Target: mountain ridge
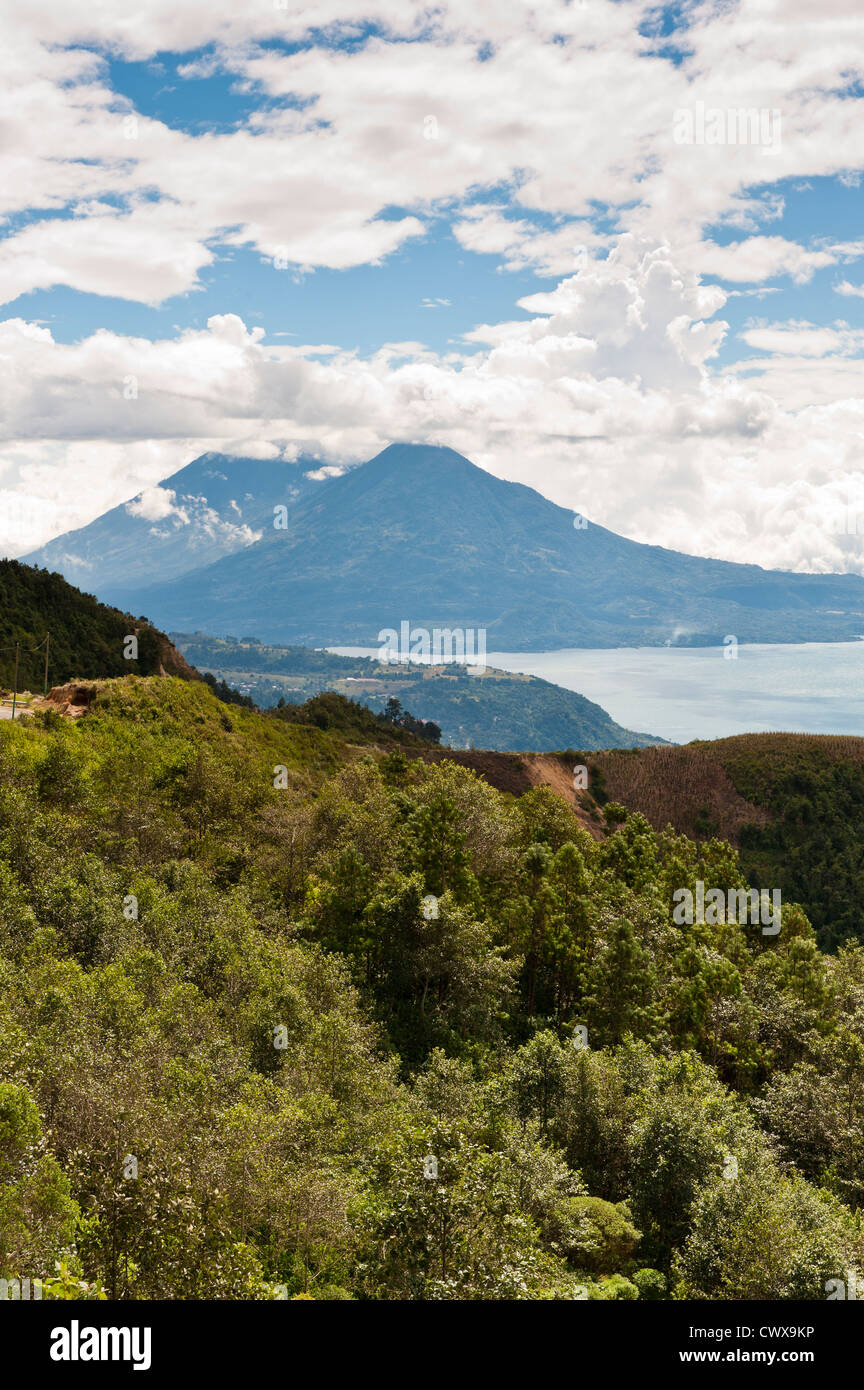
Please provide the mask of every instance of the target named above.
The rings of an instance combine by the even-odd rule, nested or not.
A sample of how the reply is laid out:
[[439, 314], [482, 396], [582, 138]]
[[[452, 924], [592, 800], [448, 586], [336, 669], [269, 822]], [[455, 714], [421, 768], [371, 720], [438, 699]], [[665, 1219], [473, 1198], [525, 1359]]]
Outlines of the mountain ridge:
[[[373, 645], [380, 631], [405, 621], [430, 629], [436, 626], [485, 630], [489, 648], [513, 651], [644, 645], [718, 645], [731, 633], [741, 642], [851, 641], [864, 632], [864, 579], [857, 575], [808, 575], [764, 569], [753, 563], [708, 559], [633, 541], [577, 516], [526, 485], [502, 480], [452, 450], [435, 445], [391, 444], [372, 459], [297, 495], [279, 526], [263, 525], [257, 541], [183, 573], [181, 583], [167, 575], [158, 583], [104, 586], [110, 601], [146, 609], [163, 628], [219, 634], [251, 632], [266, 642], [311, 645]], [[275, 506], [282, 500], [275, 485], [269, 501]]]

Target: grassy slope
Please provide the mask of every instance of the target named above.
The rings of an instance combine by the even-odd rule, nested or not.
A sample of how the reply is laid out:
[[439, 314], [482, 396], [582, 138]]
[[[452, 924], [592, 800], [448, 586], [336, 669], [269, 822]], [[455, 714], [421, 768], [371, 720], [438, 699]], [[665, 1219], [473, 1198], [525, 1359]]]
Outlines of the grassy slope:
[[90, 695], [87, 716], [76, 721], [82, 744], [91, 748], [94, 767], [119, 740], [132, 749], [143, 747], [167, 767], [180, 754], [202, 753], [224, 761], [238, 787], [238, 797], [250, 787], [271, 788], [275, 766], [285, 766], [291, 785], [314, 789], [321, 780], [362, 752], [380, 753], [400, 746], [410, 757], [423, 756], [429, 745], [405, 731], [379, 724], [366, 709], [338, 702], [340, 708], [324, 727], [292, 718], [222, 703], [203, 681], [190, 682], [174, 677], [128, 677], [79, 683], [78, 689]]
[[191, 743], [198, 749], [216, 751], [228, 761], [234, 775], [272, 782], [273, 768], [278, 764], [309, 781], [333, 771], [349, 755], [349, 743], [337, 733], [308, 725], [287, 723], [245, 708], [223, 705], [202, 681], [191, 684], [174, 677], [154, 677], [143, 679], [128, 678], [93, 681], [94, 696], [88, 716], [79, 723], [82, 738], [93, 746], [95, 757], [124, 726], [139, 726], [129, 740], [140, 738], [142, 724], [150, 742], [166, 750], [166, 757], [180, 746]]

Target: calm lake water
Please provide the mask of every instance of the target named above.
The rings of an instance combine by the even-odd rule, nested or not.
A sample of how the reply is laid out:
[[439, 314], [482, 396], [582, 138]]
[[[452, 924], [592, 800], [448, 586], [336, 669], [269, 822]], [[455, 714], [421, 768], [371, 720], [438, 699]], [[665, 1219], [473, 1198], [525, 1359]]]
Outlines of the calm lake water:
[[[736, 659], [726, 659], [723, 648], [635, 648], [594, 650], [574, 649], [541, 653], [488, 652], [486, 664], [503, 670], [532, 674], [582, 694], [602, 706], [620, 725], [678, 742], [750, 732], [779, 731], [864, 735], [864, 641], [855, 643], [776, 645], [740, 645]], [[377, 656], [379, 648], [338, 647], [330, 649], [345, 655]]]

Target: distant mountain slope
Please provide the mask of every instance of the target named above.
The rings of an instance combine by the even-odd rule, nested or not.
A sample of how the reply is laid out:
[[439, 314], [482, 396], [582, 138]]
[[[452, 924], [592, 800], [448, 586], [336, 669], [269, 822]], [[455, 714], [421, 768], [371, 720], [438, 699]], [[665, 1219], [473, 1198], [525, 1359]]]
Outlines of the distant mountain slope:
[[597, 525], [574, 526], [574, 515], [524, 485], [501, 481], [448, 448], [401, 444], [298, 498], [282, 531], [267, 524], [257, 542], [184, 575], [183, 583], [166, 582], [155, 550], [122, 584], [96, 584], [107, 597], [146, 612], [164, 627], [242, 635], [250, 632], [268, 642], [315, 644], [375, 644], [379, 630], [398, 626], [486, 628], [488, 649], [534, 650], [581, 647], [719, 643], [730, 633], [740, 641], [787, 642], [852, 639], [864, 632], [864, 579], [856, 575], [810, 575], [766, 571], [755, 565], [704, 559], [627, 540]]
[[367, 658], [353, 658], [301, 647], [271, 647], [186, 634], [171, 634], [177, 646], [197, 668], [214, 673], [253, 698], [262, 707], [274, 705], [281, 698], [296, 704], [323, 690], [334, 690], [382, 713], [392, 695], [417, 718], [434, 721], [442, 729], [442, 743], [458, 748], [474, 747], [499, 751], [578, 748], [585, 749], [644, 747], [664, 742], [648, 734], [633, 732], [617, 724], [601, 707], [580, 694], [535, 677], [490, 670], [472, 677], [460, 666], [386, 665]]
[[91, 588], [108, 597], [113, 590], [150, 585], [154, 580], [169, 581], [253, 544], [265, 527], [272, 527], [275, 504], [291, 506], [314, 485], [304, 475], [321, 464], [308, 456], [292, 463], [208, 453], [199, 457], [157, 486], [114, 508], [83, 528], [64, 534], [22, 558], [26, 562], [61, 572], [70, 582]]
[[[68, 584], [60, 575], [5, 559], [0, 562], [0, 685], [12, 687], [15, 667], [15, 643], [19, 643], [18, 690], [42, 691], [45, 673], [45, 637], [50, 633], [48, 660], [48, 685], [61, 685], [72, 678], [107, 677], [129, 675], [173, 674], [189, 679], [201, 679], [166, 637], [143, 620], [104, 605]], [[138, 644], [138, 659], [124, 658], [125, 638], [135, 634]]]

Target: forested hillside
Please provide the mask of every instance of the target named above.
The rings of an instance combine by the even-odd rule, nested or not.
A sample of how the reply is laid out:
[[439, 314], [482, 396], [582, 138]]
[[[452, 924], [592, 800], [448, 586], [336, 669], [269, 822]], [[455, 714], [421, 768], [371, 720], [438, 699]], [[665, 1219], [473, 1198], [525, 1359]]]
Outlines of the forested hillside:
[[594, 839], [548, 787], [508, 796], [446, 758], [433, 764], [379, 747], [376, 730], [341, 731], [220, 704], [204, 683], [131, 678], [98, 683], [87, 714], [72, 722], [50, 712], [0, 730], [0, 1277], [56, 1276], [53, 1293], [126, 1298], [505, 1299], [824, 1299], [826, 1282], [861, 1268], [864, 1244], [857, 1211], [864, 1195], [864, 949], [856, 942], [823, 956], [803, 912], [785, 899], [777, 936], [733, 924], [679, 926], [672, 918], [672, 891], [699, 881], [725, 890], [745, 884], [735, 850], [717, 838], [698, 843], [607, 801], [605, 838]]
[[[45, 639], [50, 635], [48, 658], [48, 684], [56, 686], [74, 678], [156, 674], [162, 670], [189, 678], [198, 678], [164, 635], [142, 618], [136, 618], [103, 604], [67, 583], [60, 575], [11, 560], [0, 560], [0, 685], [11, 689], [15, 672], [15, 645], [19, 643], [18, 690], [42, 691], [45, 678]], [[123, 655], [129, 635], [137, 639], [137, 656]]]
[[776, 733], [747, 735], [673, 748], [592, 754], [592, 787], [601, 800], [610, 796], [643, 813], [657, 829], [670, 824], [680, 831], [702, 838], [720, 834], [738, 846], [744, 870], [752, 880], [777, 884], [786, 897], [803, 904], [824, 948], [832, 949], [847, 939], [861, 939], [864, 931], [860, 904], [864, 898], [864, 738]]
[[302, 702], [322, 692], [332, 691], [363, 703], [380, 713], [394, 697], [418, 716], [441, 726], [443, 742], [455, 748], [473, 747], [502, 751], [574, 746], [585, 749], [638, 747], [664, 743], [662, 739], [621, 727], [604, 709], [580, 694], [532, 676], [487, 668], [480, 674], [469, 674], [464, 665], [453, 662], [437, 666], [383, 662], [372, 658], [347, 657], [324, 650], [298, 646], [281, 647], [262, 644], [253, 638], [215, 638], [202, 634], [171, 634], [173, 641], [195, 667], [214, 674], [249, 695], [262, 709], [284, 702]]

